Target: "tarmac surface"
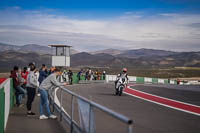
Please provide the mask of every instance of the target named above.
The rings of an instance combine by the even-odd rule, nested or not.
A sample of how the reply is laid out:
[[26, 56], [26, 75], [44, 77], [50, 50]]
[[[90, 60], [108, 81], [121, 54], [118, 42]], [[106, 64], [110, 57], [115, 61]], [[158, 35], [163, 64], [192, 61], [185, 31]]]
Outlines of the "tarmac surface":
[[[121, 114], [125, 115], [133, 120], [133, 133], [200, 133], [200, 116], [195, 115], [184, 112], [153, 103], [134, 97], [124, 94], [121, 96], [114, 96], [114, 84], [112, 83], [106, 84], [100, 83], [98, 84], [85, 84], [68, 86], [67, 88], [83, 96], [112, 110]], [[161, 85], [147, 85], [136, 84], [130, 88], [132, 88], [155, 95], [196, 105], [200, 105], [200, 86], [193, 86]], [[127, 131], [127, 125], [122, 123], [119, 121], [96, 109], [95, 108], [94, 113], [97, 133], [106, 132], [112, 132], [119, 133]], [[64, 94], [63, 99], [63, 104], [66, 111], [70, 113], [70, 103], [71, 103], [69, 94]], [[78, 120], [78, 114], [77, 107], [75, 107], [75, 120], [79, 121]], [[59, 90], [57, 93], [58, 97], [60, 96]]]
[[[26, 115], [27, 109], [26, 111], [26, 106], [20, 107], [13, 107], [9, 116], [9, 117], [5, 133], [66, 133], [66, 132], [59, 122], [56, 120], [49, 119], [45, 120], [39, 120], [39, 97], [36, 96], [32, 106], [32, 111], [36, 113], [36, 116], [33, 116], [29, 117]], [[27, 101], [23, 100], [23, 104], [24, 103]]]

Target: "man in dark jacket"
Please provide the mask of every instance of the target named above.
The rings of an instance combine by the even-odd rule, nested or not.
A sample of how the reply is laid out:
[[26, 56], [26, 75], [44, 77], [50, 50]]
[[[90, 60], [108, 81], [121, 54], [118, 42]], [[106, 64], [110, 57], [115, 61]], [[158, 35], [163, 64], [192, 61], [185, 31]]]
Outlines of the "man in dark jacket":
[[38, 80], [40, 85], [44, 79], [48, 76], [48, 74], [46, 70], [46, 65], [44, 64], [43, 63], [42, 67], [39, 72], [39, 79]]
[[72, 84], [73, 80], [72, 76], [73, 78], [73, 74], [72, 70], [69, 69], [68, 74], [69, 84], [73, 85]]

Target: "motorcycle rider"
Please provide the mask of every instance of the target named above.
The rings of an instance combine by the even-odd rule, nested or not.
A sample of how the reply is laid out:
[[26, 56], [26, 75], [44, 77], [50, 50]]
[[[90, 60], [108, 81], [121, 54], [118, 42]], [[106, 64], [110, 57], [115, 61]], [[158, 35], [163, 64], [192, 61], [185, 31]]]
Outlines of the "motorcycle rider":
[[128, 80], [127, 68], [123, 68], [122, 71], [123, 72], [119, 74], [118, 73], [117, 78], [115, 82], [115, 87], [116, 89], [117, 82], [118, 82], [120, 78], [125, 78], [125, 79], [127, 82], [128, 83], [129, 78]]

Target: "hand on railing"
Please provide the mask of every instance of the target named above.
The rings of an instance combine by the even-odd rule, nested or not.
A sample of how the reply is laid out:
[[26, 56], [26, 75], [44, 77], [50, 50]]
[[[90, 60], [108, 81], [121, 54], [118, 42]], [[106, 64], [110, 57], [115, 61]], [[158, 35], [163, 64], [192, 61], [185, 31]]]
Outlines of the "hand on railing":
[[67, 82], [64, 82], [64, 86], [67, 86], [68, 85]]

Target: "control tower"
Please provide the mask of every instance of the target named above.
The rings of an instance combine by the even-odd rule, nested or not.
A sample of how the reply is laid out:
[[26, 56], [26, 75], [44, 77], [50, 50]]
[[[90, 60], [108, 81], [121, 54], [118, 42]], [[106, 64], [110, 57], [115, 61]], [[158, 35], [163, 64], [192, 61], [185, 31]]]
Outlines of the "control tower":
[[70, 67], [70, 50], [71, 46], [65, 45], [49, 45], [52, 49], [52, 55], [53, 53], [52, 58], [52, 66], [59, 66], [66, 67]]

